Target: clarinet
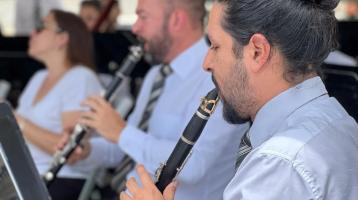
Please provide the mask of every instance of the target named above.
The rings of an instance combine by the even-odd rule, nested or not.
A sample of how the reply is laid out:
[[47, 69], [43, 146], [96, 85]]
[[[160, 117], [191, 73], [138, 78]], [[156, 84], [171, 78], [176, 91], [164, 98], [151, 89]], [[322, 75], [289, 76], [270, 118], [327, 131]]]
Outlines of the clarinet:
[[163, 192], [166, 186], [176, 178], [188, 160], [192, 153], [192, 148], [201, 134], [207, 122], [211, 115], [214, 111], [217, 104], [219, 100], [218, 94], [216, 89], [212, 89], [201, 101], [201, 103], [195, 114], [193, 116], [186, 127], [182, 135], [168, 159], [166, 163], [161, 163], [155, 174], [157, 188], [162, 192]]
[[[43, 179], [48, 188], [56, 178], [58, 173], [65, 163], [71, 154], [80, 143], [82, 139], [89, 131], [89, 127], [80, 124], [76, 124], [68, 142], [62, 150], [55, 153], [53, 160], [48, 171], [44, 174]], [[115, 74], [115, 76], [106, 89], [103, 96], [106, 101], [110, 100], [113, 94], [121, 83], [124, 78], [130, 75], [133, 70], [135, 66], [143, 56], [143, 50], [142, 46], [138, 45], [139, 46], [132, 46], [129, 48], [130, 52], [120, 65], [120, 67]]]

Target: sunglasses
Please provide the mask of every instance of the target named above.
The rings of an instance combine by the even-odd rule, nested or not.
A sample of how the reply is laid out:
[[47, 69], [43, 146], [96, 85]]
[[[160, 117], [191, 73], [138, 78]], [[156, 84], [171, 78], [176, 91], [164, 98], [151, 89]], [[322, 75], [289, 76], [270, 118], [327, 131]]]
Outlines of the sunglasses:
[[35, 29], [36, 32], [39, 33], [43, 31], [45, 29], [52, 30], [56, 33], [61, 33], [65, 31], [63, 29], [59, 27], [53, 26], [55, 28], [50, 28], [50, 27], [45, 25], [45, 23], [41, 21], [42, 22], [38, 23]]

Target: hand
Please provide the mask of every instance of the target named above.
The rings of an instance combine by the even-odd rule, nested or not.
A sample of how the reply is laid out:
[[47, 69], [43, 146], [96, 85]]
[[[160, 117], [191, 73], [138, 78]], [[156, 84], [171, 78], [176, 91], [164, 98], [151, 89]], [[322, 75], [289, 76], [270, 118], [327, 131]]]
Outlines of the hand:
[[163, 193], [163, 196], [161, 193], [157, 188], [152, 181], [151, 177], [142, 165], [139, 165], [136, 170], [140, 178], [144, 188], [140, 188], [134, 178], [132, 177], [127, 181], [126, 186], [128, 190], [131, 194], [131, 198], [126, 192], [121, 192], [120, 195], [120, 200], [173, 200], [176, 188], [177, 183], [175, 182], [170, 183], [166, 188]]
[[[84, 137], [81, 141], [80, 145], [76, 147], [74, 151], [71, 154], [66, 163], [70, 165], [72, 165], [81, 160], [83, 160], [86, 158], [87, 158], [91, 151], [91, 146], [89, 142], [89, 137]], [[66, 132], [65, 130], [59, 142], [56, 146], [56, 150], [62, 150], [68, 142], [70, 139], [71, 132], [68, 129]]]
[[27, 123], [28, 123], [27, 119], [23, 117], [19, 114], [16, 112], [14, 112], [14, 117], [15, 115], [16, 120], [21, 131], [23, 132]]
[[118, 142], [120, 134], [126, 124], [125, 122], [116, 110], [112, 108], [112, 106], [105, 100], [101, 97], [97, 96], [93, 96], [85, 100], [82, 104], [89, 107], [90, 111], [83, 113], [79, 122], [94, 129], [105, 138], [114, 143]]

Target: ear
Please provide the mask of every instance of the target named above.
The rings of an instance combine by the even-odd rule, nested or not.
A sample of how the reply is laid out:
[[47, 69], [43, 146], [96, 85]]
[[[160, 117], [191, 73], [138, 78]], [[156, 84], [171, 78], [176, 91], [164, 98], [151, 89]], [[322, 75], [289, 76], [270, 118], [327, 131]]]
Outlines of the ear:
[[261, 70], [269, 60], [271, 50], [271, 46], [270, 44], [264, 35], [257, 33], [250, 38], [249, 45], [248, 43], [247, 47], [249, 51], [250, 68], [253, 72], [257, 72]]
[[188, 22], [188, 18], [187, 14], [184, 10], [180, 9], [175, 9], [171, 14], [169, 20], [169, 29], [172, 33], [176, 33], [182, 30], [182, 27]]

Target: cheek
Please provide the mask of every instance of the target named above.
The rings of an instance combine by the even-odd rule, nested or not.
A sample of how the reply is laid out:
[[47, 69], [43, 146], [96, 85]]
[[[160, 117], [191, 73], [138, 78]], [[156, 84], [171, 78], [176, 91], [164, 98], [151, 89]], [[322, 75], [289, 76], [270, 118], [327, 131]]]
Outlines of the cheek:
[[29, 54], [33, 56], [44, 53], [44, 52], [48, 52], [56, 48], [53, 43], [49, 42], [47, 42], [44, 40], [38, 38], [34, 38], [31, 42], [29, 48]]

